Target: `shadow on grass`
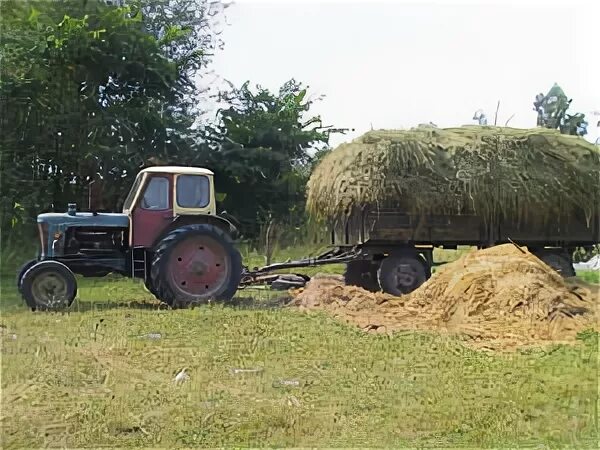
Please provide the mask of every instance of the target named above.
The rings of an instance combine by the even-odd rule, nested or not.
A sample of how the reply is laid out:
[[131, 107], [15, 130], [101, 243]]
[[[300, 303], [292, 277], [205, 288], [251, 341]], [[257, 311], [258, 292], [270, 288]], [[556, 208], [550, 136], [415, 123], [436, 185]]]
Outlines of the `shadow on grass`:
[[[194, 309], [205, 305], [196, 305], [185, 308], [174, 308], [164, 303], [157, 301], [140, 301], [134, 300], [132, 301], [77, 301], [69, 308], [64, 311], [73, 312], [103, 311], [119, 309], [126, 310], [130, 309], [151, 311], [157, 310]], [[288, 305], [293, 299], [286, 293], [282, 293], [281, 295], [262, 298], [249, 295], [235, 297], [231, 300], [227, 302], [216, 302], [213, 304], [228, 308], [247, 310], [258, 309], [277, 309]]]
[[104, 311], [116, 309], [121, 309], [125, 310], [129, 309], [144, 310], [167, 310], [171, 308], [167, 305], [156, 301], [155, 302], [149, 301], [137, 301], [77, 301], [66, 311], [73, 312]]
[[291, 296], [284, 291], [281, 295], [268, 297], [263, 299], [252, 296], [239, 296], [234, 298], [230, 301], [222, 304], [228, 306], [240, 309], [271, 309], [280, 308], [288, 305], [293, 300]]

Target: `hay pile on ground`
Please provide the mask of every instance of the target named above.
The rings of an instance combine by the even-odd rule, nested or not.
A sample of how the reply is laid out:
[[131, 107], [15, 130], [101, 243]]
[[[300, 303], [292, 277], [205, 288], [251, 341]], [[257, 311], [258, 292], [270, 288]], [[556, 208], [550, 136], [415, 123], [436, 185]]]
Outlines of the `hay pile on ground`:
[[403, 297], [395, 297], [381, 293], [370, 293], [357, 287], [345, 286], [339, 277], [314, 278], [304, 290], [295, 291], [293, 305], [307, 309], [325, 309], [335, 316], [357, 325], [365, 331], [383, 333], [404, 330], [428, 330], [458, 336], [474, 347], [499, 350], [531, 345], [575, 341], [578, 332], [592, 328], [598, 330], [598, 287], [567, 281], [533, 255], [509, 244], [469, 253], [458, 260], [444, 266], [427, 282], [411, 294]]
[[535, 217], [545, 218], [571, 214], [575, 210], [583, 210], [588, 218], [598, 213], [598, 203], [592, 200], [600, 197], [600, 152], [597, 147], [580, 137], [561, 134], [557, 131], [541, 128], [531, 130], [483, 126], [466, 126], [459, 128], [441, 129], [430, 126], [398, 131], [392, 130], [371, 131], [349, 143], [343, 144], [326, 156], [316, 168], [308, 183], [308, 210], [319, 218], [335, 218], [356, 206], [382, 206], [401, 207], [408, 212], [421, 213], [448, 213], [473, 212], [484, 217], [495, 218], [501, 211], [516, 218], [525, 217], [528, 211], [536, 211]]

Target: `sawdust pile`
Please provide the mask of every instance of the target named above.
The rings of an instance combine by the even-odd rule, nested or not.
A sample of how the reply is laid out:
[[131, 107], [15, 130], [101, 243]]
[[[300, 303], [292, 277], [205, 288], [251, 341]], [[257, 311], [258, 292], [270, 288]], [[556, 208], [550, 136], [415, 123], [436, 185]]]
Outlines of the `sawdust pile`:
[[524, 249], [508, 244], [470, 253], [438, 270], [431, 279], [410, 295], [397, 297], [381, 293], [371, 293], [356, 287], [344, 286], [342, 278], [333, 276], [316, 277], [302, 290], [294, 290], [292, 305], [306, 309], [325, 309], [335, 316], [357, 325], [365, 331], [383, 333], [405, 330], [430, 330], [460, 337], [470, 346], [499, 350], [540, 344], [573, 342], [579, 332], [590, 328], [598, 330], [598, 286], [565, 280], [548, 266]]

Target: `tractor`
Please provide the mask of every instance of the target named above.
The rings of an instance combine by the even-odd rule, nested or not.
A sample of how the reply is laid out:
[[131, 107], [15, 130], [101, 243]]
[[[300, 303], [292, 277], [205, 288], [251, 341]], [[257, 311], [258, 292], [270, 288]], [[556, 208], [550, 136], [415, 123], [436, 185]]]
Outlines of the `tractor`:
[[146, 287], [155, 297], [173, 307], [186, 307], [214, 300], [230, 300], [237, 291], [243, 272], [241, 257], [233, 242], [238, 232], [232, 221], [216, 213], [213, 172], [204, 168], [169, 166], [148, 167], [139, 172], [124, 203], [122, 213], [79, 212], [76, 204], [69, 203], [67, 213], [44, 213], [37, 217], [41, 248], [37, 259], [27, 262], [18, 273], [17, 281], [18, 289], [28, 306], [33, 310], [54, 310], [70, 306], [77, 293], [76, 273], [85, 277], [100, 277], [115, 273], [137, 279], [143, 279]]

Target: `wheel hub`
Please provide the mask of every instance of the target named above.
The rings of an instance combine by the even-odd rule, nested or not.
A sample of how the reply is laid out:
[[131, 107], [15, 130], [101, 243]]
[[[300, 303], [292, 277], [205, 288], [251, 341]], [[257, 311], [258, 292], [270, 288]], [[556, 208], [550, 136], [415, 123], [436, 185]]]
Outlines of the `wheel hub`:
[[171, 285], [178, 291], [188, 297], [194, 297], [200, 299], [218, 295], [227, 281], [230, 269], [228, 257], [225, 248], [214, 239], [208, 236], [196, 236], [180, 242], [173, 250], [170, 259], [170, 274]]
[[64, 279], [57, 275], [51, 272], [49, 273], [41, 273], [32, 281], [32, 292], [38, 303], [50, 307], [64, 302], [67, 296], [67, 284]]
[[407, 288], [412, 287], [415, 282], [417, 278], [417, 274], [415, 270], [411, 265], [405, 264], [400, 264], [396, 269], [395, 274], [395, 278], [396, 284], [398, 288]]
[[402, 295], [410, 293], [421, 285], [427, 278], [426, 269], [418, 256], [391, 256], [384, 259], [381, 264], [378, 274], [379, 283], [384, 292], [394, 295]]
[[205, 274], [208, 270], [208, 267], [204, 262], [196, 260], [197, 261], [193, 261], [190, 265], [190, 272], [194, 274], [194, 275], [201, 276]]

